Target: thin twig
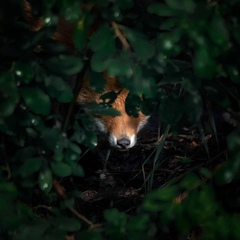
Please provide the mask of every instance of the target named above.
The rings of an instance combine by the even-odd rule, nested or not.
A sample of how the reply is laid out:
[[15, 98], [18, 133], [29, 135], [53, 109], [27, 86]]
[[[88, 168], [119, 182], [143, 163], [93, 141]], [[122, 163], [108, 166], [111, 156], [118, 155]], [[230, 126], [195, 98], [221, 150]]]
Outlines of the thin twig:
[[130, 49], [130, 45], [128, 43], [126, 38], [120, 29], [118, 24], [116, 22], [112, 21], [111, 23], [114, 30], [115, 31], [115, 35], [118, 37], [122, 44], [124, 49], [128, 50]]

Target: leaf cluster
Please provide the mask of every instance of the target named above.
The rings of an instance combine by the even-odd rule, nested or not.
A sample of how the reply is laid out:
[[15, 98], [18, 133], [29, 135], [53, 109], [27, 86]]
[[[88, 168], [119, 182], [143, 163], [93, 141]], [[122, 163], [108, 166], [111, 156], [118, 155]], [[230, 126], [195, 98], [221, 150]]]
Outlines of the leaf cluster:
[[[99, 93], [103, 89], [105, 80], [102, 76], [106, 70], [110, 76], [117, 77], [120, 84], [130, 91], [126, 101], [126, 112], [134, 117], [138, 116], [139, 110], [148, 115], [155, 109], [161, 122], [169, 124], [175, 131], [186, 122], [194, 126], [199, 123], [207, 105], [211, 104], [229, 112], [239, 121], [240, 98], [239, 55], [240, 34], [239, 1], [168, 0], [162, 1], [104, 0], [57, 0], [29, 1], [34, 22], [44, 22], [39, 31], [33, 31], [25, 17], [24, 1], [0, 1], [0, 188], [0, 239], [18, 240], [31, 238], [40, 239], [64, 239], [67, 233], [72, 232], [76, 233], [76, 239], [155, 239], [159, 232], [168, 232], [173, 225], [178, 231], [180, 236], [186, 236], [200, 226], [202, 239], [239, 239], [239, 202], [234, 200], [237, 211], [233, 214], [218, 203], [215, 186], [230, 186], [239, 181], [240, 164], [239, 159], [239, 128], [230, 134], [227, 139], [229, 159], [220, 164], [219, 168], [212, 173], [205, 168], [199, 170], [199, 175], [189, 174], [176, 183], [148, 194], [134, 217], [114, 209], [104, 211], [103, 232], [87, 230], [86, 224], [81, 227], [81, 221], [72, 215], [75, 200], [62, 199], [54, 182], [67, 178], [84, 176], [84, 170], [80, 163], [84, 148], [91, 149], [98, 145], [93, 118], [80, 110], [74, 111], [76, 100], [84, 74], [89, 76], [91, 86]], [[73, 40], [75, 51], [71, 52], [65, 45], [57, 42], [53, 38], [58, 23], [64, 18], [68, 23], [74, 23]], [[32, 194], [33, 189], [38, 189], [49, 205], [46, 216], [38, 216], [36, 211], [31, 208]], [[108, 106], [94, 106], [93, 110], [97, 114], [116, 116], [118, 113]], [[183, 192], [184, 196], [180, 202], [174, 200]], [[75, 86], [71, 87], [71, 78], [77, 79]], [[114, 100], [115, 94], [109, 92], [107, 96]], [[213, 118], [212, 130], [216, 134]]]

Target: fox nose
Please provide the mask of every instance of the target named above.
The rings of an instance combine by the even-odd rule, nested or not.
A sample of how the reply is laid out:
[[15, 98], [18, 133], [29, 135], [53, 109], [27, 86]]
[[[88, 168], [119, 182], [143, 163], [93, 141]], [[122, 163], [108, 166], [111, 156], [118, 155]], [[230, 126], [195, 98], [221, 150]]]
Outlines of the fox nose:
[[124, 137], [118, 140], [117, 141], [117, 146], [123, 149], [125, 149], [129, 147], [131, 142], [130, 141], [128, 138]]

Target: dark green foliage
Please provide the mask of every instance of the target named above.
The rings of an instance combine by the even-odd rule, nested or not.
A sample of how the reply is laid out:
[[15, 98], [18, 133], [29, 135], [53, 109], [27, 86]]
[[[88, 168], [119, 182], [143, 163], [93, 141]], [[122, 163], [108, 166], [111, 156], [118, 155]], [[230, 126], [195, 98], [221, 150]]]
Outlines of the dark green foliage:
[[[206, 158], [206, 163], [200, 164], [196, 163], [196, 167], [158, 189], [153, 190], [144, 199], [134, 216], [115, 209], [104, 210], [101, 231], [94, 231], [95, 226], [85, 220], [74, 212], [74, 201], [77, 197], [67, 199], [56, 184], [64, 179], [71, 181], [73, 177], [83, 177], [85, 170], [80, 163], [84, 148], [91, 149], [96, 147], [98, 141], [94, 128], [94, 121], [92, 117], [81, 112], [73, 110], [81, 81], [78, 77], [87, 75], [94, 90], [101, 93], [105, 82], [102, 72], [107, 71], [110, 76], [116, 76], [120, 84], [130, 91], [126, 101], [126, 113], [137, 118], [139, 110], [148, 115], [155, 109], [162, 123], [171, 125], [175, 132], [186, 123], [192, 127], [200, 124], [206, 105], [211, 104], [231, 113], [235, 120], [239, 120], [240, 104], [240, 79], [239, 75], [240, 63], [240, 28], [239, 1], [168, 0], [162, 1], [104, 0], [56, 0], [28, 1], [32, 7], [32, 14], [36, 21], [40, 16], [45, 24], [39, 31], [32, 31], [24, 16], [23, 2], [19, 0], [10, 1], [0, 0], [0, 239], [21, 240], [29, 239], [54, 240], [65, 239], [67, 233], [73, 233], [77, 239], [101, 240], [106, 239], [157, 239], [160, 233], [170, 232], [173, 226], [178, 233], [179, 239], [187, 238], [189, 234], [200, 229], [197, 239], [239, 239], [240, 234], [239, 195], [240, 152], [240, 136], [239, 125], [233, 133], [228, 132], [226, 158], [216, 166], [214, 161]], [[67, 22], [76, 22], [73, 34], [73, 42], [76, 49], [72, 53], [66, 46], [52, 39], [58, 23], [64, 17]], [[120, 116], [119, 111], [109, 107], [117, 96], [116, 92], [109, 92], [101, 96], [103, 103], [88, 105], [91, 115], [111, 116]], [[32, 195], [35, 190], [40, 191], [46, 212], [39, 214], [32, 206]], [[237, 200], [231, 195], [229, 202], [219, 196], [217, 190], [231, 189], [231, 194], [236, 194]], [[69, 80], [76, 75], [79, 82], [73, 88]], [[211, 115], [211, 128], [217, 133], [213, 115]], [[182, 160], [185, 165], [193, 160], [187, 157]], [[204, 147], [204, 131], [200, 129]]]

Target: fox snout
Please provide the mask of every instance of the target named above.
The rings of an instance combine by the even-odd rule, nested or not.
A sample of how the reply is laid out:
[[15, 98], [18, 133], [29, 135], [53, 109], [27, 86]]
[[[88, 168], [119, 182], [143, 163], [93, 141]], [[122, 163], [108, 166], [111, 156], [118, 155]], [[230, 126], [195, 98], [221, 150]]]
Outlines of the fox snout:
[[134, 133], [131, 137], [125, 136], [121, 136], [118, 138], [112, 134], [110, 134], [108, 139], [111, 146], [120, 150], [124, 150], [132, 148], [134, 145], [135, 147], [136, 142], [136, 138], [137, 138], [135, 134]]
[[137, 141], [137, 134], [142, 127], [146, 124], [148, 118], [149, 117], [142, 114], [137, 118], [131, 117], [129, 116], [125, 113], [123, 113], [122, 116], [112, 117], [104, 117], [96, 119], [96, 123], [100, 132], [107, 134], [109, 143], [110, 145], [111, 146], [119, 150], [126, 150], [131, 148], [135, 146]]

